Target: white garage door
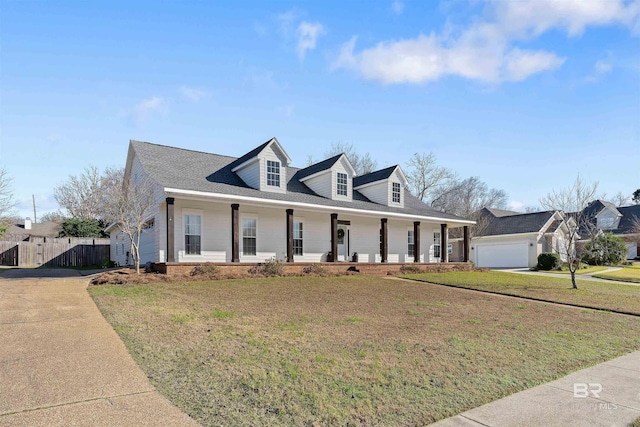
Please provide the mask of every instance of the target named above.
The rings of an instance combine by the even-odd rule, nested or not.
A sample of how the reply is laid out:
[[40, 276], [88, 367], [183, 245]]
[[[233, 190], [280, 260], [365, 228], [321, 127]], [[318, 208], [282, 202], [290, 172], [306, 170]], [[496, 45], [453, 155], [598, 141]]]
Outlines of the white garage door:
[[496, 268], [501, 267], [505, 268], [528, 267], [528, 242], [515, 242], [506, 244], [482, 244], [476, 245], [477, 255], [477, 267], [491, 267]]
[[628, 259], [635, 259], [638, 255], [638, 253], [637, 248], [638, 248], [637, 243], [633, 242], [634, 243], [628, 243], [627, 246], [628, 251], [627, 258]]

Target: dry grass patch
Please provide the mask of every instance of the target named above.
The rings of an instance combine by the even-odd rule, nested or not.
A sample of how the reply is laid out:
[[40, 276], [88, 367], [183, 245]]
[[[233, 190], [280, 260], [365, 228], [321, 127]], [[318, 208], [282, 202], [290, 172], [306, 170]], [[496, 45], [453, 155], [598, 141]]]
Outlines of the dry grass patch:
[[280, 278], [187, 283], [159, 283], [151, 286], [119, 285], [92, 286], [88, 289], [104, 315], [119, 333], [129, 350], [159, 391], [204, 425], [424, 425], [580, 369], [640, 348], [640, 319], [627, 316], [527, 302], [428, 284], [372, 277], [350, 276], [337, 278]]
[[465, 288], [483, 290], [510, 295], [521, 296], [563, 303], [582, 305], [604, 310], [612, 310], [640, 314], [640, 287], [631, 285], [623, 285], [592, 281], [578, 280], [579, 290], [572, 289], [570, 279], [552, 277], [527, 274], [520, 274], [494, 271], [483, 272], [426, 273], [413, 275], [404, 275], [403, 277], [421, 281]]

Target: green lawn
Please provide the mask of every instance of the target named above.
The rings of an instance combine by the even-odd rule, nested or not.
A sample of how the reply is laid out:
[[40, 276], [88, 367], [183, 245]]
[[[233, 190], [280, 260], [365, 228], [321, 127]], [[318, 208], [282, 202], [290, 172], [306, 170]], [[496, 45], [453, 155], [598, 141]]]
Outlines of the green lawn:
[[[581, 275], [593, 273], [606, 270], [609, 267], [601, 266], [587, 266], [589, 267], [579, 269], [576, 271], [576, 275]], [[564, 274], [570, 275], [570, 270], [569, 272], [568, 267], [563, 267], [563, 269], [559, 271], [553, 270], [554, 271], [549, 271], [549, 273], [553, 273]]]
[[640, 283], [640, 264], [634, 264], [634, 266], [623, 267], [621, 270], [600, 274], [593, 275], [594, 277], [611, 280], [625, 281], [626, 282]]
[[89, 287], [89, 291], [106, 319], [111, 323], [156, 389], [205, 426], [262, 425], [276, 426], [301, 425], [424, 425], [640, 348], [640, 318], [584, 309], [577, 309], [472, 292], [420, 282], [361, 276], [329, 278], [312, 277], [228, 280], [194, 283], [162, 283], [150, 285], [106, 285]]
[[495, 271], [488, 272], [463, 272], [414, 274], [401, 276], [411, 279], [471, 289], [479, 289], [503, 294], [528, 297], [557, 302], [582, 305], [605, 310], [616, 310], [640, 314], [640, 287], [581, 280], [577, 281], [579, 289], [571, 289], [571, 278], [558, 278], [525, 274], [519, 274]]

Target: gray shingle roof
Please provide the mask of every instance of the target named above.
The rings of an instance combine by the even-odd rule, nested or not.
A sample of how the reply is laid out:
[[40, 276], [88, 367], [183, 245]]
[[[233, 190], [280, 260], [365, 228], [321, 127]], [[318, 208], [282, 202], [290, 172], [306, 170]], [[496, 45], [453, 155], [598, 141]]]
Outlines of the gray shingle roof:
[[489, 218], [489, 222], [486, 228], [481, 234], [483, 236], [490, 236], [506, 234], [517, 234], [524, 233], [539, 232], [541, 229], [553, 215], [555, 211], [543, 211], [545, 212], [528, 213]]
[[394, 171], [398, 167], [395, 165], [390, 167], [359, 176], [354, 177], [353, 182], [353, 188], [357, 187], [374, 182], [383, 180], [389, 178]]
[[[440, 212], [428, 206], [405, 190], [405, 208], [389, 207], [372, 202], [359, 192], [354, 190], [352, 202], [327, 199], [316, 194], [304, 184], [299, 181], [301, 172], [308, 173], [308, 168], [302, 169], [286, 167], [287, 193], [275, 193], [260, 191], [247, 186], [235, 173], [231, 172], [232, 165], [239, 159], [232, 157], [137, 141], [131, 141], [131, 146], [135, 151], [145, 171], [163, 187], [260, 198], [288, 202], [305, 203], [382, 212], [390, 212], [433, 217], [454, 221], [466, 219], [457, 216]], [[323, 161], [328, 162], [336, 157]]]
[[622, 215], [619, 223], [617, 229], [611, 231], [615, 234], [632, 234], [636, 221], [640, 222], [640, 205], [632, 205], [634, 206], [618, 207], [617, 209]]
[[237, 166], [238, 166], [251, 159], [259, 155], [264, 149], [264, 148], [274, 139], [272, 138], [249, 152], [242, 156], [236, 160], [230, 165], [232, 169]]
[[493, 215], [493, 216], [497, 217], [510, 216], [515, 215], [519, 215], [522, 213], [520, 212], [512, 211], [508, 210], [504, 210], [495, 208], [485, 207], [484, 210], [485, 210]]
[[302, 179], [306, 177], [322, 171], [330, 169], [340, 158], [344, 154], [342, 153], [332, 157], [299, 170], [297, 173], [298, 174], [297, 179]]
[[24, 221], [19, 222], [14, 224], [10, 224], [7, 228], [7, 230], [3, 237], [4, 240], [23, 240], [30, 236], [39, 237], [57, 237], [61, 229], [61, 225], [57, 222], [49, 221], [41, 223], [33, 223], [30, 230], [24, 229]]

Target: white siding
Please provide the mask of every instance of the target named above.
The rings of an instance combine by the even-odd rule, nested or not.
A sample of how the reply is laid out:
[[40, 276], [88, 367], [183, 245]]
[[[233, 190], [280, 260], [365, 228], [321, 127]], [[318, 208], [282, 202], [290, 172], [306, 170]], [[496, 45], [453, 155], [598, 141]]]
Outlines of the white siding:
[[[259, 189], [262, 191], [275, 192], [282, 193], [286, 192], [286, 186], [287, 180], [285, 159], [278, 156], [271, 146], [267, 146], [261, 153], [259, 157], [260, 159], [260, 185]], [[267, 160], [276, 161], [280, 162], [280, 187], [271, 186], [267, 185]]]
[[[230, 204], [200, 202], [175, 199], [175, 219], [174, 224], [176, 261], [181, 262], [231, 262], [231, 209]], [[184, 216], [186, 214], [201, 214], [201, 255], [185, 255], [185, 235]]]
[[389, 185], [386, 180], [365, 186], [357, 190], [370, 200], [373, 202], [378, 203], [384, 205], [388, 205], [390, 194]]
[[[294, 262], [317, 262], [326, 261], [326, 256], [331, 247], [330, 234], [331, 229], [330, 214], [322, 214], [315, 212], [299, 210], [294, 210], [294, 220], [303, 222], [303, 256], [294, 256]], [[286, 249], [286, 241], [285, 243], [285, 251]]]
[[332, 190], [333, 174], [332, 170], [330, 170], [325, 173], [314, 177], [303, 182], [308, 187], [317, 194], [323, 197], [331, 199], [333, 196]]
[[[404, 206], [404, 186], [400, 176], [396, 168], [393, 174], [389, 177], [387, 187], [387, 205], [390, 206], [400, 207], [403, 208]], [[397, 183], [400, 184], [400, 203], [394, 203], [392, 193], [393, 183]]]
[[261, 166], [260, 161], [256, 161], [252, 163], [237, 171], [236, 170], [236, 174], [249, 186], [255, 189], [260, 189], [261, 179]]
[[[332, 173], [331, 174], [332, 179], [331, 188], [331, 199], [335, 200], [339, 200], [352, 201], [353, 182], [352, 184], [353, 176], [348, 166], [347, 161], [343, 156], [339, 161], [334, 164], [331, 169]], [[347, 175], [347, 196], [337, 195], [337, 173], [343, 173]]]

